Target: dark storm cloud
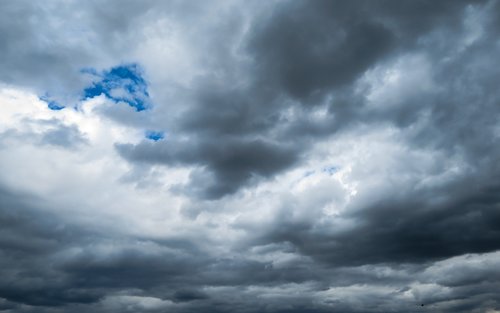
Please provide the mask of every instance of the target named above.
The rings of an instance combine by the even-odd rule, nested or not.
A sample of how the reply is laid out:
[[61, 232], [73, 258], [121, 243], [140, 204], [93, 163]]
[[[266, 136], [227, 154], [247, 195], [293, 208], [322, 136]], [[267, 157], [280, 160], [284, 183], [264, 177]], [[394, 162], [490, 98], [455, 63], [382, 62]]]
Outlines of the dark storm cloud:
[[[423, 112], [429, 113], [427, 118], [423, 118], [424, 127], [408, 131], [407, 142], [415, 149], [428, 148], [452, 157], [460, 157], [465, 159], [463, 167], [468, 175], [458, 177], [444, 188], [398, 190], [398, 194], [388, 194], [386, 199], [368, 204], [351, 217], [357, 226], [349, 231], [331, 234], [325, 228], [323, 235], [314, 224], [298, 225], [281, 220], [278, 224], [270, 226], [269, 238], [265, 242], [293, 242], [304, 253], [330, 264], [359, 264], [385, 262], [421, 262], [473, 252], [488, 252], [499, 250], [498, 196], [499, 190], [495, 177], [499, 174], [498, 162], [499, 152], [496, 143], [498, 139], [498, 104], [500, 100], [496, 85], [500, 79], [500, 71], [491, 66], [499, 48], [491, 41], [498, 36], [487, 33], [475, 41], [461, 53], [456, 53], [458, 38], [453, 37], [458, 29], [440, 29], [450, 39], [439, 46], [416, 44], [414, 49], [425, 53], [433, 65], [432, 74], [437, 83], [438, 92], [426, 94], [418, 93], [381, 113], [368, 108], [363, 112], [357, 112], [355, 116], [367, 123], [386, 121], [393, 124], [405, 131], [421, 121]], [[427, 42], [442, 41], [442, 36], [429, 34]], [[489, 15], [485, 19], [487, 28], [496, 20]], [[436, 207], [433, 199], [449, 199]], [[446, 171], [446, 167], [440, 167], [440, 171]]]
[[[500, 190], [498, 185], [485, 186], [469, 180], [460, 185], [440, 190], [406, 191], [401, 189], [398, 196], [392, 195], [388, 198], [369, 205], [361, 210], [344, 217], [356, 221], [356, 226], [344, 231], [332, 231], [319, 225], [300, 222], [288, 222], [280, 218], [273, 224], [269, 225], [269, 232], [264, 237], [257, 239], [263, 244], [282, 242], [290, 242], [303, 253], [332, 266], [360, 264], [393, 263], [419, 263], [470, 253], [482, 253], [500, 250], [500, 215], [498, 208]], [[443, 198], [447, 193], [455, 196], [451, 199], [438, 205], [432, 204], [434, 198]], [[477, 185], [473, 191], [467, 190], [470, 183]]]
[[0, 208], [1, 240], [0, 244], [1, 266], [0, 297], [12, 303], [24, 304], [38, 306], [59, 306], [68, 303], [87, 303], [97, 301], [98, 297], [94, 293], [79, 289], [64, 282], [64, 277], [51, 266], [51, 255], [55, 254], [67, 247], [69, 242], [77, 240], [85, 241], [85, 233], [71, 225], [67, 225], [62, 221], [50, 214], [36, 211], [41, 202], [38, 198], [8, 190], [2, 186], [0, 193]]
[[[220, 284], [230, 283], [243, 284], [247, 279], [241, 280], [239, 271], [254, 270], [243, 263], [232, 270], [226, 260], [217, 261], [209, 257], [196, 246], [188, 241], [164, 241], [157, 243], [142, 239], [138, 244], [116, 237], [111, 233], [104, 234], [91, 232], [76, 225], [68, 224], [61, 218], [40, 209], [44, 204], [38, 199], [24, 195], [2, 188], [0, 195], [1, 204], [0, 211], [1, 234], [0, 245], [1, 265], [0, 298], [6, 299], [6, 306], [23, 305], [49, 307], [65, 306], [74, 303], [95, 303], [114, 290], [126, 289], [147, 290], [153, 294], [158, 293], [180, 302], [199, 300], [207, 298], [204, 293], [188, 286], [197, 286], [209, 282]], [[115, 249], [111, 254], [103, 253], [99, 250], [98, 245]], [[227, 277], [223, 279], [222, 274], [228, 271]]]
[[[263, 79], [262, 85], [270, 85], [295, 97], [302, 99], [351, 82], [389, 49], [393, 40], [393, 33], [382, 24], [368, 20], [363, 6], [350, 2], [320, 2], [312, 4], [301, 2], [292, 2], [277, 8], [274, 13], [261, 24], [253, 28], [253, 38], [250, 39], [249, 46], [250, 53], [254, 56], [259, 77]], [[357, 5], [360, 9], [356, 10]]]
[[[462, 20], [469, 2], [454, 1], [434, 4], [424, 1], [405, 1], [394, 4], [382, 1], [354, 2], [317, 1], [313, 3], [297, 1], [277, 3], [271, 12], [255, 18], [239, 49], [247, 57], [246, 62], [218, 50], [210, 58], [223, 58], [227, 61], [224, 66], [201, 76], [193, 87], [190, 104], [172, 125], [164, 125], [172, 128], [172, 135], [187, 136], [187, 140], [177, 147], [178, 142], [166, 138], [166, 142], [155, 150], [141, 144], [133, 148], [134, 153], [125, 153], [133, 147], [119, 149], [122, 155], [132, 161], [139, 161], [140, 149], [145, 148], [151, 156], [141, 159], [164, 164], [193, 164], [205, 167], [209, 174], [208, 180], [214, 180], [204, 188], [200, 188], [200, 184], [193, 181], [187, 188], [199, 191], [202, 197], [216, 198], [233, 193], [248, 185], [249, 178], [256, 173], [261, 178], [272, 177], [294, 165], [316, 140], [351, 126], [367, 123], [391, 122], [403, 127], [411, 125], [427, 105], [438, 100], [422, 96], [389, 112], [375, 111], [365, 108], [364, 94], [356, 93], [355, 83], [366, 71], [411, 51], [433, 51], [433, 47], [427, 47], [424, 39], [438, 29], [448, 33], [454, 39], [462, 29]], [[287, 151], [289, 158], [275, 163], [275, 154], [266, 149], [252, 148], [251, 162], [244, 162], [238, 167], [225, 159], [227, 155], [201, 152], [195, 162], [191, 156], [168, 156], [161, 160], [152, 155], [161, 155], [167, 145], [173, 150], [186, 150], [194, 147], [220, 145], [219, 150], [234, 150], [234, 156], [244, 151], [233, 145], [234, 141], [260, 141], [261, 136], [284, 145], [296, 146]], [[326, 105], [328, 109], [325, 117], [319, 121], [310, 119], [311, 110], [320, 105]], [[232, 42], [237, 45], [238, 40], [222, 32], [215, 40]], [[299, 112], [292, 118], [285, 116], [289, 108]], [[233, 67], [233, 71], [222, 70], [229, 64]], [[241, 79], [233, 73], [244, 73]]]
[[[26, 196], [21, 200], [21, 195], [3, 188], [0, 197], [2, 205], [0, 220], [2, 224], [2, 242], [1, 247], [2, 281], [0, 285], [0, 295], [2, 306], [18, 312], [64, 312], [68, 310], [115, 312], [126, 310], [127, 301], [118, 296], [125, 291], [137, 297], [154, 297], [163, 301], [171, 300], [175, 307], [167, 309], [177, 312], [235, 312], [260, 312], [264, 310], [275, 312], [366, 312], [372, 303], [378, 303], [378, 307], [397, 312], [411, 312], [418, 304], [412, 301], [393, 302], [389, 299], [379, 299], [377, 294], [366, 295], [362, 303], [348, 303], [352, 294], [347, 293], [344, 300], [332, 300], [333, 304], [317, 302], [313, 300], [315, 294], [325, 291], [332, 285], [339, 287], [362, 283], [382, 287], [388, 283], [400, 290], [390, 297], [394, 297], [408, 290], [405, 286], [417, 280], [425, 284], [435, 281], [453, 288], [452, 293], [437, 293], [420, 296], [427, 306], [445, 312], [464, 312], [482, 307], [495, 307], [498, 303], [492, 291], [499, 285], [492, 268], [464, 264], [459, 277], [449, 275], [455, 263], [418, 267], [397, 265], [392, 269], [396, 274], [386, 274], [391, 267], [379, 269], [375, 267], [345, 267], [329, 268], [310, 259], [298, 259], [278, 268], [270, 262], [249, 261], [244, 258], [221, 258], [210, 255], [200, 247], [201, 239], [196, 243], [184, 239], [172, 240], [148, 240], [144, 238], [125, 238], [114, 235], [85, 231], [75, 225], [65, 224], [61, 218], [39, 211], [41, 201]], [[296, 294], [291, 288], [289, 296], [278, 289], [280, 285], [291, 286], [308, 282], [314, 282], [307, 291]], [[294, 255], [295, 251], [290, 245], [273, 245], [258, 251], [263, 254], [275, 251], [286, 251]], [[134, 309], [139, 312], [162, 312], [166, 308], [148, 309], [139, 305]], [[112, 253], [104, 252], [110, 248], [114, 249]], [[351, 244], [358, 245], [355, 239]]]
[[[497, 252], [500, 248], [500, 187], [499, 110], [498, 29], [498, 1], [285, 1], [250, 8], [256, 12], [247, 26], [239, 14], [205, 33], [201, 16], [211, 5], [128, 1], [67, 5], [6, 1], [0, 4], [1, 81], [9, 84], [77, 95], [87, 84], [79, 71], [84, 67], [106, 69], [130, 61], [125, 51], [133, 44], [140, 44], [141, 35], [134, 32], [134, 27], [162, 15], [203, 25], [189, 35], [200, 40], [192, 45], [204, 54], [201, 63], [205, 68], [188, 87], [178, 88], [180, 103], [153, 103], [154, 125], [149, 128], [166, 130], [162, 140], [115, 144], [117, 152], [134, 166], [157, 165], [194, 168], [188, 184], [171, 188], [189, 196], [200, 208], [187, 213], [194, 224], [206, 203], [223, 206], [229, 195], [274, 178], [306, 160], [316, 142], [358, 129], [368, 134], [390, 124], [400, 135], [402, 150], [420, 150], [443, 159], [459, 159], [456, 176], [450, 174], [433, 185], [420, 185], [423, 177], [411, 160], [399, 160], [406, 165], [378, 172], [357, 174], [360, 181], [381, 174], [381, 184], [361, 191], [341, 215], [339, 225], [324, 223], [319, 201], [304, 203], [304, 218], [297, 218], [291, 213], [299, 204], [283, 200], [279, 212], [258, 225], [238, 220], [230, 224], [243, 238], [222, 234], [222, 244], [195, 232], [168, 239], [124, 235], [115, 229], [99, 230], [67, 222], [67, 218], [50, 211], [43, 199], [16, 192], [0, 184], [0, 311], [17, 312], [418, 312], [485, 312], [500, 309]], [[370, 89], [362, 86], [365, 75], [415, 53], [429, 63], [429, 83], [436, 85], [432, 92], [420, 88], [424, 79], [413, 81], [409, 95], [399, 96], [392, 106], [374, 106], [367, 100]], [[0, 150], [8, 140], [32, 141], [37, 145], [73, 148], [87, 142], [76, 125], [36, 120], [22, 122], [45, 127], [39, 134], [9, 130], [1, 134]], [[464, 45], [464, 18], [473, 10], [483, 11], [482, 34]], [[432, 169], [421, 169], [427, 176], [454, 173], [449, 164], [436, 158]], [[133, 124], [112, 110], [96, 110], [113, 116], [124, 124]], [[418, 63], [401, 74], [408, 77], [419, 71]], [[160, 100], [169, 91], [149, 89]], [[63, 17], [78, 8], [74, 23]], [[314, 117], [317, 109], [325, 109], [321, 119]], [[179, 106], [171, 118], [168, 106]], [[88, 44], [66, 41], [70, 36]], [[231, 204], [230, 210], [237, 211], [240, 204]], [[244, 34], [241, 38], [231, 32], [236, 30]]]
[[[139, 295], [155, 296], [179, 303], [205, 301], [210, 300], [210, 295], [199, 289], [199, 286], [244, 286], [255, 284], [266, 284], [280, 282], [298, 282], [310, 279], [311, 275], [306, 275], [307, 268], [300, 266], [296, 268], [301, 274], [269, 268], [269, 263], [239, 259], [219, 258], [199, 247], [203, 239], [194, 243], [186, 239], [157, 241], [145, 238], [124, 238], [110, 232], [105, 233], [85, 230], [80, 226], [66, 223], [65, 219], [52, 214], [42, 209], [45, 204], [39, 199], [21, 194], [2, 188], [0, 193], [1, 207], [0, 213], [1, 233], [0, 247], [1, 265], [0, 298], [6, 299], [5, 306], [27, 306], [45, 308], [65, 307], [78, 304], [96, 305], [106, 296], [121, 290], [134, 290]], [[224, 297], [216, 293], [215, 297]]]
[[281, 170], [288, 167], [297, 161], [297, 154], [294, 147], [261, 139], [232, 139], [218, 138], [220, 139], [202, 137], [199, 142], [194, 141], [173, 143], [168, 141], [153, 143], [145, 141], [138, 145], [122, 144], [116, 146], [121, 155], [134, 162], [157, 163], [171, 165], [184, 165], [207, 166], [209, 170], [202, 170], [193, 174], [191, 188], [198, 189], [202, 196], [208, 198], [219, 198], [229, 193], [233, 193], [253, 179], [270, 177]]
[[312, 4], [306, 1], [292, 1], [278, 4], [273, 12], [258, 22], [252, 30], [248, 44], [248, 51], [254, 57], [257, 76], [261, 83], [260, 88], [274, 88], [280, 92], [284, 92], [309, 104], [307, 98], [316, 95], [322, 95], [331, 91], [338, 87], [348, 85], [379, 61], [416, 46], [420, 36], [441, 27], [455, 30], [461, 27], [463, 10], [471, 1], [442, 1], [435, 3], [424, 1], [399, 1], [395, 3], [391, 1], [316, 1]]

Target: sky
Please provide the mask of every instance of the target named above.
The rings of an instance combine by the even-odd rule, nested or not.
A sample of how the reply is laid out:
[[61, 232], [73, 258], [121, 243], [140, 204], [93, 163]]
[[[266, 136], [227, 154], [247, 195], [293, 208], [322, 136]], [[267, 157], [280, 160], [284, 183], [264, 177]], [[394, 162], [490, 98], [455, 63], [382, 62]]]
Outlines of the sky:
[[500, 312], [500, 1], [424, 0], [373, 1], [227, 0], [195, 1], [113, 0], [0, 0], [0, 313], [128, 313], [335, 313]]

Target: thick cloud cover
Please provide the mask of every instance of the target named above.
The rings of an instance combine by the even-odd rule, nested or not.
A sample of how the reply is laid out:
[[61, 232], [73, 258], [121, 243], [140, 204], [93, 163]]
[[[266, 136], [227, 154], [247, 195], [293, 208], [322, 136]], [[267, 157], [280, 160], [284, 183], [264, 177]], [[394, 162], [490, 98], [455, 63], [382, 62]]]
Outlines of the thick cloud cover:
[[50, 1], [0, 1], [0, 264], [0, 312], [317, 312], [500, 312], [500, 118], [500, 66], [500, 1], [209, 1]]

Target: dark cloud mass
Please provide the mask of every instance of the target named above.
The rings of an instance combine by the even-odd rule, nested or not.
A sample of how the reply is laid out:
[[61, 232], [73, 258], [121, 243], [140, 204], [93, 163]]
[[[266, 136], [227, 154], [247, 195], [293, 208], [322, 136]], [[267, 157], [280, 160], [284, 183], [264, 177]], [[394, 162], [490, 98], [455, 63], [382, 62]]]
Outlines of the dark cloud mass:
[[18, 313], [31, 312], [249, 312], [340, 312], [500, 312], [500, 88], [500, 1], [416, 0], [389, 1], [162, 1], [4, 1], [0, 1], [0, 244], [0, 312]]

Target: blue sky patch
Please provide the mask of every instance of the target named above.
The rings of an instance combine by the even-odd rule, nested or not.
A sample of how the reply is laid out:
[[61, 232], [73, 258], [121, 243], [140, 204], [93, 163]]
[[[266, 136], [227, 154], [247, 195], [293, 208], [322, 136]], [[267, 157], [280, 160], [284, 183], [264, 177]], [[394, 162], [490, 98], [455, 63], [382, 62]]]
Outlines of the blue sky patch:
[[97, 78], [90, 86], [84, 89], [83, 99], [92, 98], [103, 94], [108, 98], [116, 102], [124, 102], [138, 111], [142, 111], [147, 109], [151, 106], [147, 89], [147, 84], [142, 76], [142, 72], [140, 68], [137, 64], [127, 64], [114, 67], [109, 70], [98, 73], [95, 69], [89, 68], [82, 69], [82, 73], [90, 74]]
[[64, 109], [66, 107], [62, 105], [51, 99], [50, 96], [46, 94], [46, 95], [39, 97], [39, 99], [47, 103], [48, 108], [51, 110], [55, 110], [55, 111]]
[[158, 141], [164, 138], [164, 132], [158, 131], [154, 131], [148, 130], [147, 132], [146, 130], [145, 136], [146, 138], [154, 141]]
[[334, 166], [327, 166], [322, 169], [322, 171], [329, 174], [330, 175], [332, 175], [336, 173], [340, 170], [340, 167]]

